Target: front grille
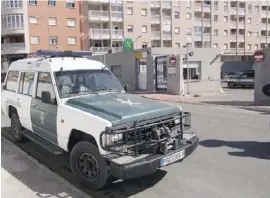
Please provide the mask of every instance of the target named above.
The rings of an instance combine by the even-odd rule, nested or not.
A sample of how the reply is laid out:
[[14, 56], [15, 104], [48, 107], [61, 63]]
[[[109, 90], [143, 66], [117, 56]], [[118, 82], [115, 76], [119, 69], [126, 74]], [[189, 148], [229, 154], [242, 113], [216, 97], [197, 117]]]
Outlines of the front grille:
[[[191, 127], [191, 117], [190, 113], [186, 112], [184, 114], [180, 113], [159, 117], [154, 118], [146, 120], [138, 120], [132, 123], [129, 123], [125, 125], [115, 127], [107, 128], [105, 132], [101, 133], [100, 140], [101, 145], [104, 150], [114, 152], [122, 152], [136, 155], [147, 152], [156, 152], [160, 143], [172, 138], [182, 138], [183, 132]], [[175, 120], [179, 119], [179, 123], [175, 124]]]

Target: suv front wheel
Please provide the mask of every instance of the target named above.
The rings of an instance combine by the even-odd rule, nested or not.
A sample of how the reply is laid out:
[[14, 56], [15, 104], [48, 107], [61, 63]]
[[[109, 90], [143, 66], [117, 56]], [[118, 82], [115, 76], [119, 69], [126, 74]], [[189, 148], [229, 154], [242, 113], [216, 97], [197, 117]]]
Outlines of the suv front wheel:
[[72, 171], [76, 179], [79, 182], [94, 190], [97, 190], [102, 188], [106, 185], [108, 177], [108, 166], [105, 159], [101, 156], [97, 147], [91, 143], [86, 141], [81, 141], [75, 145], [71, 152], [70, 161]]

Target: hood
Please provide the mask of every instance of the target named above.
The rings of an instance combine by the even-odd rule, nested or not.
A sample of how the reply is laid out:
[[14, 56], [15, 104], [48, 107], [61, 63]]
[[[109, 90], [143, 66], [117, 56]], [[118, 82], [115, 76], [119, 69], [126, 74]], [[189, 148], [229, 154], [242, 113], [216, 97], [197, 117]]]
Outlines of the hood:
[[139, 119], [140, 120], [157, 117], [170, 114], [175, 113], [180, 111], [179, 107], [163, 103], [156, 100], [146, 98], [141, 96], [125, 93], [107, 93], [105, 94], [98, 94], [83, 96], [76, 98], [69, 99], [65, 104], [72, 107], [92, 114], [98, 116], [111, 122], [113, 126], [126, 123], [133, 122]]

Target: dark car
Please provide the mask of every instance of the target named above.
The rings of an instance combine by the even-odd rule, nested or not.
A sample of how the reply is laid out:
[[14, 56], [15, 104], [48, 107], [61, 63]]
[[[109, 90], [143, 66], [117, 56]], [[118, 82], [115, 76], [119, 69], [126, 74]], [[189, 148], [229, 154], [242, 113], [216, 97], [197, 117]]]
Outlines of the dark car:
[[262, 87], [262, 91], [265, 95], [270, 97], [270, 82], [268, 83]]
[[5, 81], [6, 73], [1, 73], [1, 82], [3, 83]]

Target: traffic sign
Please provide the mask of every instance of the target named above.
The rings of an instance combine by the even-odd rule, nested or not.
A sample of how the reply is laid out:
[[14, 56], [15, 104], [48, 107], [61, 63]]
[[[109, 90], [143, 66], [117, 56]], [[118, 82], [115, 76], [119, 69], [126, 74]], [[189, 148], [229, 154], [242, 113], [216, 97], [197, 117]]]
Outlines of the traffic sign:
[[124, 51], [129, 51], [133, 50], [133, 42], [131, 38], [125, 38], [124, 41]]
[[177, 61], [176, 59], [177, 58], [173, 56], [169, 58], [169, 62], [171, 65], [175, 65]]
[[254, 62], [263, 62], [265, 58], [265, 55], [263, 51], [256, 51], [253, 56]]

